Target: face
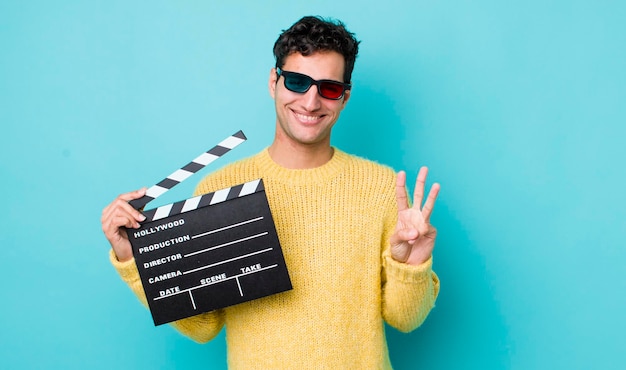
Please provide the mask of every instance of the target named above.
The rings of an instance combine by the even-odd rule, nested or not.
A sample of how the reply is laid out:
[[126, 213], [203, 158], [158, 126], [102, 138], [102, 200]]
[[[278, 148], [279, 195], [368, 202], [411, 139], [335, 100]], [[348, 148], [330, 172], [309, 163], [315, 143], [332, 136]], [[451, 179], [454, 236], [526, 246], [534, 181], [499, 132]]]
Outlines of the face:
[[[295, 93], [285, 88], [283, 76], [277, 80], [276, 69], [271, 69], [269, 83], [270, 94], [275, 101], [277, 119], [276, 126], [276, 142], [295, 146], [329, 146], [331, 130], [350, 97], [350, 90], [345, 91], [343, 98], [336, 100], [326, 99], [319, 95], [317, 86], [312, 85], [306, 93]], [[345, 63], [343, 56], [336, 52], [331, 51], [312, 54], [305, 57], [298, 53], [291, 54], [286, 59], [282, 70], [304, 74], [316, 80], [326, 79], [343, 82]]]

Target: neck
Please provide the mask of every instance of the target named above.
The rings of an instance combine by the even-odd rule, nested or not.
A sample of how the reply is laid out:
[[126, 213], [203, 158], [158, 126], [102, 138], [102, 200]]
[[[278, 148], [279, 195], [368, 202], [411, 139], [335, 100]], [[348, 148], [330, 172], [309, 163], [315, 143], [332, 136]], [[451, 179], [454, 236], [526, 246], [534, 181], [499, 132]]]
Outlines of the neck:
[[268, 149], [269, 154], [273, 161], [282, 167], [290, 169], [309, 169], [319, 167], [330, 161], [334, 153], [333, 148], [327, 143], [323, 145], [295, 145], [288, 143], [282, 143], [278, 140], [274, 140], [272, 144]]

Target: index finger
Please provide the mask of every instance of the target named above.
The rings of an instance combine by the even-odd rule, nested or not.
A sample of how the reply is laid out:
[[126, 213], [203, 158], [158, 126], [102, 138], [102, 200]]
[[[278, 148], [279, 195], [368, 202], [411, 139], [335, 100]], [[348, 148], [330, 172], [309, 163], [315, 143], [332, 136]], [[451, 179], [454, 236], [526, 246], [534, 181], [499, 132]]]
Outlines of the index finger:
[[141, 218], [141, 213], [133, 207], [128, 203], [129, 201], [143, 197], [145, 194], [147, 189], [145, 187], [128, 193], [120, 194], [115, 200], [105, 207], [102, 213], [105, 218], [109, 216], [113, 212], [116, 207], [121, 207], [125, 208], [128, 213], [133, 215], [135, 219]]
[[138, 199], [142, 197], [146, 194], [147, 188], [143, 187], [143, 188], [127, 193], [122, 194], [118, 196], [118, 199], [123, 200], [127, 202], [131, 200]]
[[403, 211], [409, 207], [408, 200], [407, 192], [405, 183], [406, 179], [406, 174], [403, 170], [397, 173], [396, 184], [396, 196], [398, 211]]

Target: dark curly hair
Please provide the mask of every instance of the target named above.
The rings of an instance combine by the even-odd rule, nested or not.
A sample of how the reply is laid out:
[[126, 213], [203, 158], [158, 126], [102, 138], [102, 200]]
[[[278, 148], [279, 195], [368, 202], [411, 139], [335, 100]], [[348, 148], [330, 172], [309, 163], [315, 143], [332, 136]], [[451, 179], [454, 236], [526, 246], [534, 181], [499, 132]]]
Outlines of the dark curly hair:
[[344, 57], [345, 62], [344, 83], [350, 83], [351, 77], [358, 51], [358, 46], [360, 42], [355, 37], [355, 35], [347, 30], [342, 22], [337, 20], [327, 20], [318, 16], [305, 16], [294, 24], [288, 29], [283, 31], [274, 44], [273, 52], [276, 60], [276, 68], [282, 68], [285, 62], [286, 57], [293, 53], [299, 53], [306, 57], [320, 51], [336, 51]]

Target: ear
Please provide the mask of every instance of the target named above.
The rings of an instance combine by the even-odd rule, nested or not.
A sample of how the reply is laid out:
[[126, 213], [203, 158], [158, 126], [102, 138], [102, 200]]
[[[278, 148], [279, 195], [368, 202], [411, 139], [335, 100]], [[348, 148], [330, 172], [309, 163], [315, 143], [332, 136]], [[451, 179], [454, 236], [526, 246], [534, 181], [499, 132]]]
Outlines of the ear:
[[343, 106], [342, 110], [344, 108], [351, 96], [351, 90], [347, 90], [344, 93], [343, 102]]
[[274, 100], [275, 98], [275, 91], [277, 83], [278, 78], [277, 73], [275, 68], [271, 68], [269, 77], [268, 86], [270, 95]]

